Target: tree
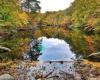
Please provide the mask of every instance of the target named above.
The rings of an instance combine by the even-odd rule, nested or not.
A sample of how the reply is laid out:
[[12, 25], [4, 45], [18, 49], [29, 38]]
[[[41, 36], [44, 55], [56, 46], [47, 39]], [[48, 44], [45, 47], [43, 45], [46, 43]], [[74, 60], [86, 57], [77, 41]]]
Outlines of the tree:
[[23, 11], [35, 13], [33, 12], [40, 12], [41, 7], [39, 5], [40, 2], [36, 0], [21, 0], [21, 7]]

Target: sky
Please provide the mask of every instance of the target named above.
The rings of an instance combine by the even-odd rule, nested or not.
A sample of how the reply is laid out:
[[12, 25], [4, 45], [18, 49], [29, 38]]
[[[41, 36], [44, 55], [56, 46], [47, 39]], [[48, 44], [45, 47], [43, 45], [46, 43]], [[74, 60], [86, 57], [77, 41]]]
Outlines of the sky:
[[41, 12], [43, 13], [47, 11], [56, 11], [63, 10], [69, 7], [72, 1], [73, 2], [75, 0], [38, 0], [41, 2], [40, 5], [42, 7]]

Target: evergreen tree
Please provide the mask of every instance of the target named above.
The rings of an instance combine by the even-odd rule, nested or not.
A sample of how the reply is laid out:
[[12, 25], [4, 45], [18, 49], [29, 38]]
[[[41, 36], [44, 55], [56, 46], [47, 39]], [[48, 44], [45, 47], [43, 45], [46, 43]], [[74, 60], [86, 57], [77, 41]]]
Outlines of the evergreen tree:
[[36, 12], [40, 12], [41, 7], [39, 5], [40, 2], [36, 0], [22, 0], [21, 2], [21, 6], [22, 10], [26, 11], [27, 12], [32, 12], [32, 13]]

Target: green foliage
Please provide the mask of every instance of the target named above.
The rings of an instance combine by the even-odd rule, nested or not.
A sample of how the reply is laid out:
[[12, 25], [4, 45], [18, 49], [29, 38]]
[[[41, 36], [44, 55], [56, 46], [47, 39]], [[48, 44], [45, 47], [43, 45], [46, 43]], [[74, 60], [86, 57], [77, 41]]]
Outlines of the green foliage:
[[[22, 54], [23, 54], [28, 51], [27, 50], [28, 46], [27, 47], [29, 40], [30, 42], [30, 36], [34, 36], [34, 38], [37, 38], [42, 36], [58, 38], [66, 40], [72, 47], [75, 52], [81, 54], [85, 55], [89, 54], [93, 52], [99, 52], [100, 48], [100, 45], [98, 45], [100, 42], [100, 0], [75, 0], [68, 9], [62, 10], [64, 11], [50, 12], [42, 13], [38, 13], [40, 10], [39, 2], [36, 0], [26, 0], [26, 2], [25, 3], [21, 3], [21, 9], [18, 0], [0, 0], [0, 34], [3, 35], [0, 39], [0, 45], [2, 45], [11, 49], [12, 51], [9, 53], [0, 53], [0, 58], [2, 59], [6, 59], [6, 60], [10, 59], [14, 60], [15, 59], [21, 59]], [[35, 2], [35, 7], [31, 5]], [[30, 21], [33, 25], [31, 26], [29, 25]], [[27, 8], [23, 11], [22, 11], [24, 6], [24, 8]], [[36, 12], [37, 14], [32, 14]], [[32, 26], [35, 26], [33, 30], [33, 28]], [[37, 25], [39, 26], [36, 27], [36, 24]], [[26, 13], [29, 12], [31, 13]]]
[[[74, 21], [74, 24], [83, 24], [83, 23], [87, 23], [87, 21], [89, 17], [93, 16], [94, 17], [94, 15], [95, 15], [95, 18], [96, 16], [99, 16], [95, 14], [99, 14], [100, 13], [100, 10], [99, 9], [100, 9], [100, 0], [96, 0], [94, 1], [94, 0], [89, 0], [87, 1], [87, 0], [84, 0], [84, 1], [83, 0], [76, 0], [72, 3], [72, 6], [68, 9], [69, 14], [68, 15], [71, 15], [72, 19]], [[66, 10], [67, 11], [67, 10]], [[99, 17], [100, 17], [100, 16]]]
[[[20, 18], [21, 11], [20, 13], [19, 7], [17, 3], [19, 3], [15, 0], [9, 1], [5, 0], [1, 0], [0, 3], [1, 4], [0, 7], [0, 28], [3, 28], [8, 29], [9, 32], [9, 29], [13, 29], [17, 27], [15, 26], [20, 26], [27, 23], [25, 23], [26, 21], [26, 19]], [[13, 4], [14, 4], [14, 5], [13, 6]], [[27, 21], [28, 23], [28, 20]]]
[[[99, 38], [100, 30], [100, 14], [99, 16], [100, 12], [100, 0], [75, 0], [68, 9], [62, 11], [52, 12], [48, 12], [44, 14], [42, 14], [38, 16], [37, 15], [36, 20], [37, 18], [38, 17], [38, 22], [39, 20], [47, 27], [45, 27], [46, 29], [42, 31], [37, 31], [35, 32], [35, 36], [39, 37], [42, 36], [52, 37], [53, 33], [55, 34], [55, 37], [64, 39], [65, 40], [70, 43], [74, 50], [78, 53], [85, 54], [83, 55], [89, 54], [93, 52], [98, 52], [100, 50], [100, 46], [97, 44], [99, 44], [100, 36]], [[62, 30], [60, 30], [56, 28], [59, 27], [64, 29]], [[64, 30], [65, 34], [62, 34]], [[55, 26], [53, 27], [50, 26]], [[46, 33], [45, 35], [43, 34]], [[59, 33], [59, 37], [58, 35]]]
[[[30, 34], [31, 34], [29, 30], [22, 32], [17, 30], [19, 30], [30, 26], [28, 26], [28, 25], [30, 18], [29, 20], [29, 15], [25, 12], [20, 9], [20, 5], [18, 1], [19, 0], [0, 0], [0, 45], [7, 47], [11, 49], [11, 52], [0, 53], [0, 59], [4, 59], [7, 60], [11, 59], [12, 60], [16, 59], [20, 59], [22, 58], [22, 54], [24, 54], [26, 52], [28, 43], [30, 40]], [[35, 10], [34, 11], [35, 13]]]

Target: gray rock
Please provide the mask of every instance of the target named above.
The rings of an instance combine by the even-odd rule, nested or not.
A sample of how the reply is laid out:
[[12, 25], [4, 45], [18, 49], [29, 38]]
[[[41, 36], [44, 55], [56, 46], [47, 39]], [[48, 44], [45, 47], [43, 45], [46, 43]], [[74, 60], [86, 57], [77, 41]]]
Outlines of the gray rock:
[[87, 80], [100, 80], [100, 78], [90, 78]]
[[[6, 47], [4, 47], [0, 45], [0, 50], [4, 52], [10, 52], [12, 50]], [[2, 53], [2, 52], [1, 51], [1, 53]]]
[[96, 52], [98, 53], [93, 53], [88, 56], [87, 58], [92, 61], [96, 61], [100, 62], [100, 52]]
[[14, 80], [14, 79], [11, 75], [7, 74], [2, 74], [4, 75], [0, 75], [0, 80]]

